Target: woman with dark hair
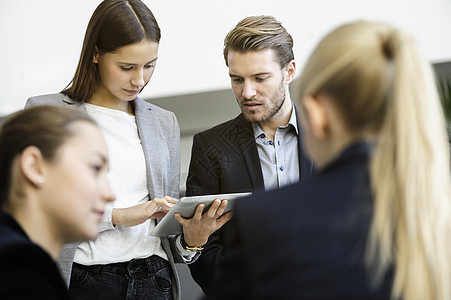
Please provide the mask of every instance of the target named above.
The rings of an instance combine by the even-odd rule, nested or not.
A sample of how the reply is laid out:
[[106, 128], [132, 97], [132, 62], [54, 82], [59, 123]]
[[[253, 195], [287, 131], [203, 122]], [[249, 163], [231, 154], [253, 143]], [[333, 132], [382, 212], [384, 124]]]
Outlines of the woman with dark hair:
[[157, 61], [160, 36], [160, 29], [150, 9], [139, 0], [105, 0], [97, 7], [88, 25], [79, 63], [73, 81], [60, 93], [29, 98], [26, 107], [47, 104], [74, 107], [87, 113], [97, 121], [102, 129], [111, 153], [111, 164], [110, 179], [117, 198], [115, 202], [108, 206], [100, 227], [100, 233], [96, 240], [66, 247], [59, 261], [62, 270], [66, 277], [70, 277], [70, 292], [76, 299], [125, 299], [141, 297], [148, 299], [180, 299], [180, 285], [176, 272], [174, 262], [189, 263], [197, 259], [210, 234], [218, 229], [230, 218], [230, 214], [222, 216], [227, 201], [216, 200], [207, 214], [202, 215], [202, 205], [198, 208], [195, 219], [181, 220], [184, 226], [184, 236], [154, 237], [148, 234], [156, 224], [155, 220], [164, 216], [179, 198], [180, 156], [179, 151], [180, 137], [178, 123], [174, 114], [142, 100], [137, 96], [151, 79]]
[[99, 224], [107, 202], [114, 200], [114, 195], [107, 179], [108, 161], [107, 146], [97, 125], [86, 114], [68, 109], [55, 107], [38, 107], [17, 113], [6, 120], [0, 131], [0, 282], [0, 299], [69, 299], [67, 289], [55, 262], [63, 245], [70, 242], [93, 239], [97, 236]]

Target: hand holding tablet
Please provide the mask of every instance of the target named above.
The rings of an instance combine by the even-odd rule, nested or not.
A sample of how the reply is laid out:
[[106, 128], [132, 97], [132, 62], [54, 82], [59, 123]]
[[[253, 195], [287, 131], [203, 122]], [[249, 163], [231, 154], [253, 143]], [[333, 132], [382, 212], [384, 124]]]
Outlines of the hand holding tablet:
[[232, 210], [233, 205], [233, 201], [238, 198], [250, 195], [252, 193], [248, 192], [249, 193], [237, 193], [221, 194], [200, 196], [182, 197], [171, 209], [164, 218], [162, 218], [155, 228], [151, 231], [150, 235], [156, 236], [180, 234], [184, 231], [182, 225], [177, 222], [174, 215], [177, 211], [184, 218], [189, 218], [193, 217], [197, 207], [200, 203], [205, 203], [204, 213], [208, 210], [212, 202], [216, 199], [224, 200], [223, 199], [229, 200], [224, 213]]

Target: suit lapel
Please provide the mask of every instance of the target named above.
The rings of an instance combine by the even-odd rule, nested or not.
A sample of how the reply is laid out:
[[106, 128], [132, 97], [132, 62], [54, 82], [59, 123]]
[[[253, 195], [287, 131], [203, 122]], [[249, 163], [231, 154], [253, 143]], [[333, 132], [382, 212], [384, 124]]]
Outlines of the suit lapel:
[[[242, 132], [237, 140], [238, 145], [242, 154], [252, 185], [254, 192], [264, 190], [264, 181], [259, 156], [251, 123], [250, 124], [241, 113], [236, 119], [237, 132]], [[300, 117], [295, 107], [296, 118], [298, 126], [298, 145], [299, 177], [299, 181], [311, 177], [314, 171], [311, 160], [304, 155], [302, 147], [302, 128], [300, 125]]]
[[61, 106], [68, 106], [71, 108], [79, 110], [83, 112], [87, 113], [86, 106], [85, 108], [84, 102], [76, 101], [66, 95], [61, 93], [60, 95], [62, 95], [61, 100], [64, 104]]
[[159, 195], [158, 185], [157, 183], [151, 174], [158, 174], [153, 170], [155, 166], [159, 166], [158, 159], [157, 155], [151, 155], [152, 145], [158, 145], [158, 137], [160, 133], [156, 132], [151, 132], [151, 130], [157, 131], [159, 127], [155, 118], [152, 113], [151, 107], [143, 100], [139, 98], [134, 99], [135, 107], [135, 115], [137, 124], [138, 132], [142, 145], [146, 162], [146, 167], [149, 195], [151, 199]]
[[237, 142], [239, 149], [242, 154], [252, 186], [253, 192], [260, 191], [264, 190], [264, 182], [259, 156], [251, 123], [246, 120], [241, 113], [236, 119], [236, 123], [238, 135]]

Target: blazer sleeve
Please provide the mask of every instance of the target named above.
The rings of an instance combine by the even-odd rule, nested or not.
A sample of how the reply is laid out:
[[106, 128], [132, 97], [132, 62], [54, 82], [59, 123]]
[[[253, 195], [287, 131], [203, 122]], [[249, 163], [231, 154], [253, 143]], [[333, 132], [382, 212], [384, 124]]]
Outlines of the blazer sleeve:
[[175, 115], [172, 112], [172, 130], [168, 138], [168, 145], [170, 160], [169, 170], [168, 187], [168, 195], [178, 199], [180, 196], [180, 170], [181, 166], [180, 151], [180, 130], [178, 122]]
[[[181, 163], [180, 158], [180, 130], [178, 122], [175, 115], [172, 112], [172, 130], [168, 138], [168, 146], [170, 158], [169, 172], [168, 185], [168, 195], [178, 199], [180, 196], [180, 167]], [[176, 243], [176, 236], [169, 236], [167, 237], [175, 263], [185, 263], [181, 255], [177, 250]]]
[[[169, 162], [167, 174], [167, 186], [164, 191], [164, 194], [175, 198], [179, 198], [180, 192], [180, 168], [181, 164], [180, 155], [180, 129], [175, 114], [171, 113], [171, 122], [164, 122], [166, 123], [170, 123], [169, 129], [165, 130], [165, 138], [168, 146], [169, 158]], [[176, 246], [177, 240], [177, 236], [173, 235], [168, 236], [162, 236], [161, 239], [162, 247], [168, 255], [168, 259], [172, 270], [172, 291], [173, 299], [180, 299], [180, 291], [181, 289], [180, 282], [177, 275], [177, 271], [175, 267], [175, 263], [186, 263]]]

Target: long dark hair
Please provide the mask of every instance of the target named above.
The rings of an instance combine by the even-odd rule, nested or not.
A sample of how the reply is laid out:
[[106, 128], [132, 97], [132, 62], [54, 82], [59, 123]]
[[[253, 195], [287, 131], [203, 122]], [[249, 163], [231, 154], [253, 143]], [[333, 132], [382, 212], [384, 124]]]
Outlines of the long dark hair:
[[62, 92], [77, 101], [82, 102], [89, 99], [94, 93], [100, 81], [98, 67], [93, 61], [95, 54], [100, 54], [114, 51], [120, 47], [140, 42], [145, 39], [154, 42], [159, 43], [161, 36], [160, 29], [153, 14], [147, 6], [141, 0], [105, 0], [95, 10], [89, 22], [82, 47], [80, 59], [73, 79], [69, 84]]

